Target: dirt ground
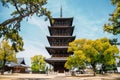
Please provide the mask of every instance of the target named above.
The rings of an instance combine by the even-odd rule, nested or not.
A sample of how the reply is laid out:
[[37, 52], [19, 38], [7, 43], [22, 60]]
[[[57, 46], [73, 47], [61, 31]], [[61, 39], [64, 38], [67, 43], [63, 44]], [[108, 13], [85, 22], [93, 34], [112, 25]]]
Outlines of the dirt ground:
[[0, 75], [0, 80], [120, 80], [120, 74], [111, 73], [102, 75], [98, 74], [95, 76], [94, 77], [91, 73], [91, 75], [87, 74], [88, 75], [84, 74], [81, 74], [77, 76], [72, 76], [64, 74], [58, 74], [60, 73], [56, 74], [48, 74], [50, 75], [46, 74], [25, 74], [13, 73], [15, 74], [10, 74]]

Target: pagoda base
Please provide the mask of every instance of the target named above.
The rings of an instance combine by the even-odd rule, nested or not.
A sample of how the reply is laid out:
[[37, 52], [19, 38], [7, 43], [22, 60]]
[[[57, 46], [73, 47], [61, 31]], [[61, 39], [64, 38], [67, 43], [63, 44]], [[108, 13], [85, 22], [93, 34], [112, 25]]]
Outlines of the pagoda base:
[[59, 73], [63, 73], [67, 71], [70, 71], [64, 67], [65, 62], [56, 62], [55, 64], [54, 62], [53, 68], [54, 66], [54, 71], [58, 72]]
[[53, 66], [53, 70], [56, 72], [63, 73], [66, 71], [70, 71], [64, 67], [66, 61], [66, 57], [53, 57], [51, 58], [45, 60], [45, 61]]

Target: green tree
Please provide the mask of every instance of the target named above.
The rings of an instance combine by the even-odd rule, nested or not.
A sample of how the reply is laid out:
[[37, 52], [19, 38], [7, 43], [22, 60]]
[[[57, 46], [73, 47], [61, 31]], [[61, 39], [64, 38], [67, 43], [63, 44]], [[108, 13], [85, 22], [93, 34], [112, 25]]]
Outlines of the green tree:
[[23, 42], [22, 37], [20, 37], [19, 33], [21, 25], [22, 20], [30, 17], [31, 16], [36, 15], [37, 17], [46, 16], [46, 18], [44, 19], [48, 20], [46, 19], [51, 17], [50, 15], [50, 11], [48, 11], [46, 7], [43, 5], [47, 4], [47, 0], [0, 0], [1, 4], [2, 2], [3, 7], [5, 7], [9, 8], [9, 6], [12, 6], [14, 10], [11, 14], [11, 18], [4, 21], [5, 22], [0, 23], [0, 38], [4, 37], [6, 39], [10, 39], [12, 44], [15, 47], [13, 47], [17, 52], [23, 50], [23, 44], [24, 46]]
[[9, 62], [13, 61], [11, 62], [16, 62], [17, 61], [16, 57], [16, 53], [11, 46], [11, 45], [8, 44], [8, 41], [4, 40], [1, 42], [0, 49], [0, 58], [2, 69], [1, 74], [4, 74], [5, 67], [5, 63], [8, 61]]
[[41, 71], [45, 71], [46, 63], [44, 60], [44, 57], [41, 55], [36, 55], [32, 57], [31, 58], [31, 62], [32, 66], [31, 67], [32, 71], [33, 71], [37, 72], [41, 70]]
[[120, 24], [120, 0], [111, 0], [112, 3], [115, 7], [114, 12], [110, 15], [111, 17], [109, 19], [110, 23], [104, 25], [104, 31], [106, 31], [115, 35], [118, 34], [120, 34], [120, 26], [119, 28]]
[[[68, 67], [74, 64], [72, 63], [70, 63], [68, 64], [69, 61], [73, 61], [72, 60], [77, 62], [78, 61], [84, 61], [81, 63], [88, 63], [92, 66], [94, 73], [95, 76], [96, 72], [96, 65], [99, 64], [106, 65], [104, 64], [108, 65], [112, 65], [115, 64], [115, 58], [120, 56], [116, 55], [119, 53], [119, 48], [118, 50], [117, 46], [113, 45], [110, 44], [108, 39], [106, 38], [100, 38], [102, 39], [91, 40], [83, 39], [79, 39], [74, 41], [70, 43], [69, 44], [68, 52], [72, 52], [74, 53], [73, 56], [74, 56], [76, 51], [82, 51], [81, 55], [82, 55], [82, 56], [79, 56], [80, 57], [75, 59], [74, 58], [70, 56], [67, 61], [66, 64]], [[83, 54], [85, 58], [84, 58], [86, 60], [81, 60], [78, 58], [80, 58], [83, 59], [83, 57]], [[80, 65], [82, 66], [83, 64], [79, 64], [80, 67]], [[76, 66], [71, 66], [74, 67]]]
[[86, 65], [85, 64], [84, 62], [86, 58], [84, 53], [82, 52], [84, 51], [78, 50], [80, 51], [76, 51], [73, 53], [75, 54], [67, 58], [67, 62], [65, 63], [65, 67], [68, 69], [81, 68], [82, 68]]
[[[114, 70], [116, 66], [116, 58], [119, 58], [119, 50], [117, 46], [116, 45], [112, 45], [109, 40], [110, 39], [105, 38], [101, 38], [100, 40], [101, 46], [101, 50], [98, 52], [100, 53], [98, 57], [98, 60], [101, 65], [103, 66], [101, 68], [105, 73], [106, 69], [105, 68], [109, 67], [109, 68], [108, 70], [110, 70], [110, 68], [109, 66], [111, 66], [111, 70], [112, 68]], [[99, 48], [98, 47], [98, 49], [99, 49]]]

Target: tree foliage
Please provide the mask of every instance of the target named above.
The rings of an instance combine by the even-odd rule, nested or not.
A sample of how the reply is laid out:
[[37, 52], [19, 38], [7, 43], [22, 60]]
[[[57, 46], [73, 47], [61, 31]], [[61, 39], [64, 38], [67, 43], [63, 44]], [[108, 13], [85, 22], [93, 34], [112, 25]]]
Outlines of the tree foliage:
[[[72, 67], [76, 67], [76, 65], [73, 65], [78, 61], [77, 65], [78, 65], [77, 67], [83, 66], [85, 63], [89, 63], [92, 67], [94, 72], [96, 72], [96, 65], [98, 64], [111, 65], [115, 64], [115, 58], [120, 56], [116, 55], [119, 53], [119, 50], [116, 45], [112, 45], [109, 43], [109, 39], [105, 38], [101, 38], [101, 39], [92, 40], [82, 39], [74, 40], [74, 41], [69, 43], [69, 45], [68, 52], [72, 52], [74, 53], [73, 56], [68, 57], [68, 59], [65, 65], [66, 68], [70, 69]], [[81, 52], [80, 54], [76, 55], [76, 52]]]
[[65, 63], [65, 67], [68, 69], [81, 68], [83, 68], [85, 65], [84, 60], [85, 62], [86, 56], [85, 58], [85, 53], [84, 55], [82, 50], [78, 50], [80, 51], [76, 51], [73, 53], [75, 54], [67, 58], [67, 62]]
[[11, 14], [11, 18], [4, 21], [5, 22], [0, 23], [0, 38], [3, 37], [7, 39], [10, 39], [12, 43], [12, 45], [15, 47], [13, 47], [16, 51], [20, 51], [23, 50], [23, 44], [24, 46], [23, 42], [22, 37], [20, 37], [19, 33], [21, 25], [21, 21], [24, 19], [29, 17], [35, 15], [39, 17], [44, 16], [46, 16], [46, 20], [47, 18], [51, 18], [50, 13], [51, 12], [46, 9], [44, 5], [47, 4], [47, 0], [0, 0], [1, 4], [2, 2], [3, 7], [5, 7], [9, 8], [9, 6], [13, 6], [14, 8], [13, 7], [14, 11]]
[[36, 55], [32, 57], [31, 58], [31, 62], [32, 66], [31, 67], [32, 71], [41, 71], [39, 70], [44, 71], [45, 71], [46, 63], [44, 60], [44, 57], [41, 55]]
[[114, 12], [110, 15], [111, 17], [109, 19], [110, 22], [109, 23], [104, 25], [104, 31], [106, 31], [115, 35], [118, 34], [120, 34], [120, 0], [111, 0], [112, 4], [116, 7], [115, 8]]
[[1, 74], [5, 73], [4, 72], [5, 64], [7, 61], [9, 62], [13, 61], [11, 62], [16, 62], [17, 61], [16, 57], [16, 53], [12, 47], [10, 46], [12, 45], [9, 45], [8, 41], [4, 40], [1, 42], [0, 49], [0, 59], [2, 66], [2, 73]]

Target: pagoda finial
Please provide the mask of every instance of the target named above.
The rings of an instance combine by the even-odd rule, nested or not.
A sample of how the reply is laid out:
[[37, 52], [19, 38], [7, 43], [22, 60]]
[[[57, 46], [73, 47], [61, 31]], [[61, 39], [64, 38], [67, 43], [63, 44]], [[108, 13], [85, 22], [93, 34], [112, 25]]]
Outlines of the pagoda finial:
[[62, 19], [62, 6], [61, 4], [60, 12], [60, 16]]

